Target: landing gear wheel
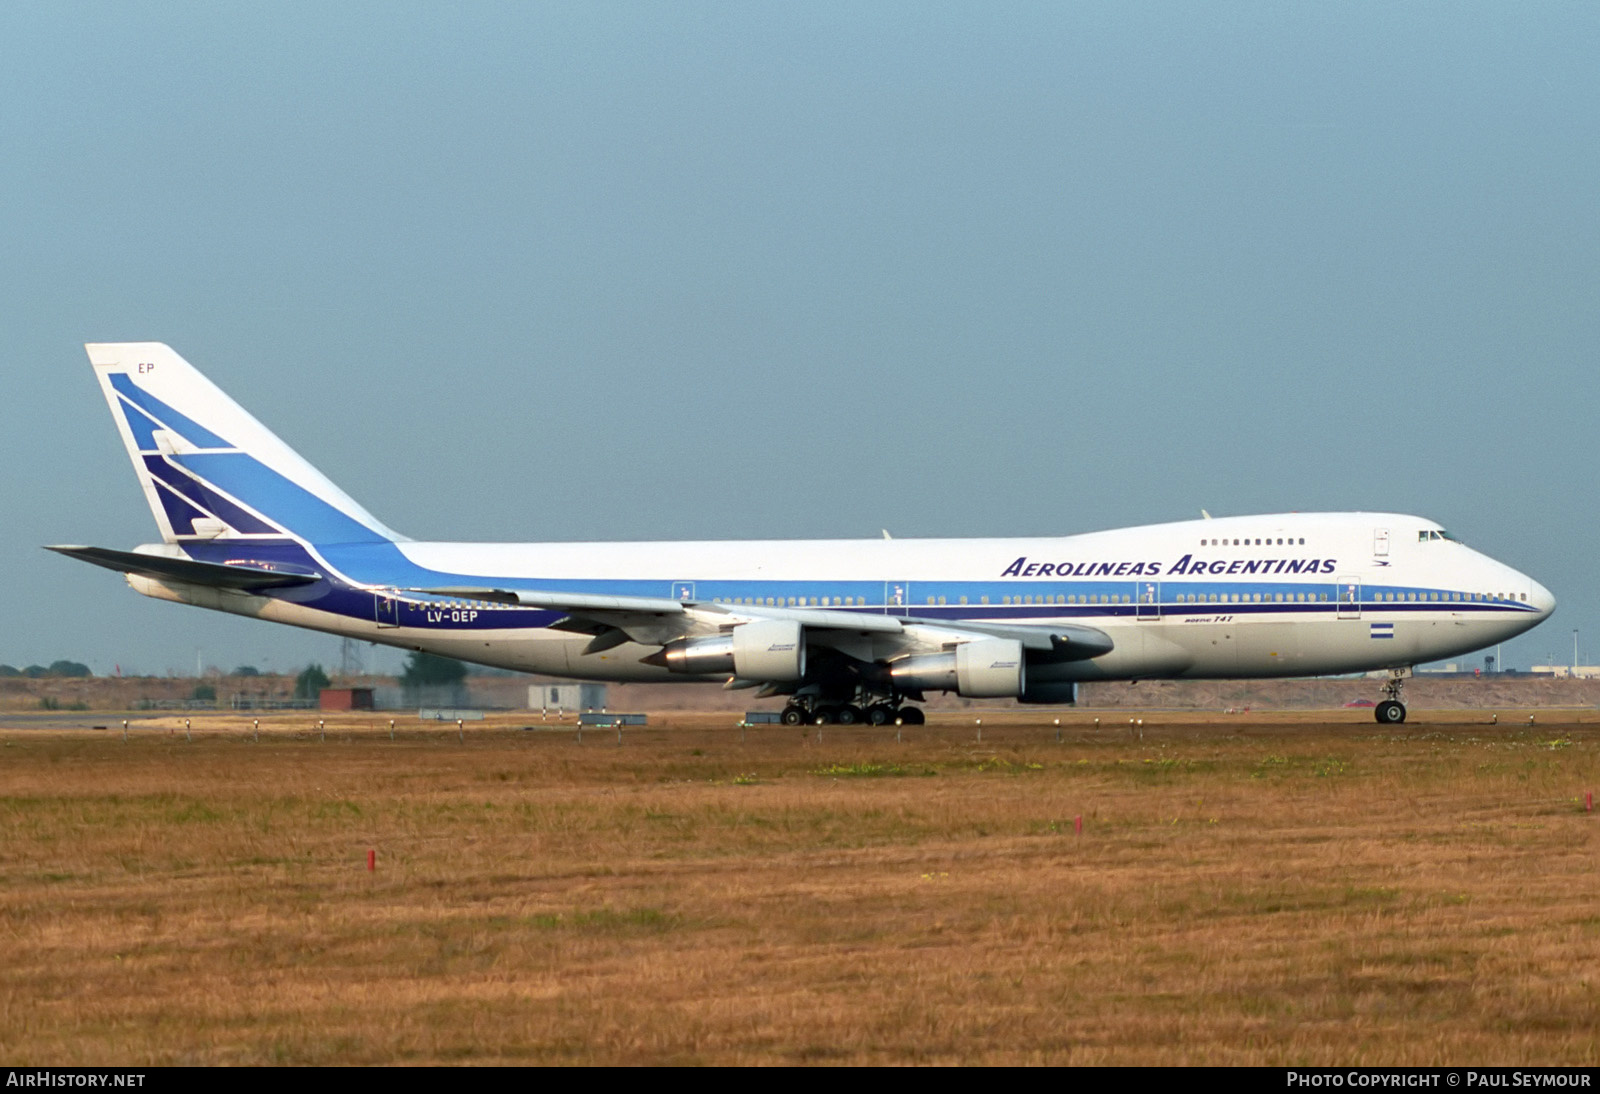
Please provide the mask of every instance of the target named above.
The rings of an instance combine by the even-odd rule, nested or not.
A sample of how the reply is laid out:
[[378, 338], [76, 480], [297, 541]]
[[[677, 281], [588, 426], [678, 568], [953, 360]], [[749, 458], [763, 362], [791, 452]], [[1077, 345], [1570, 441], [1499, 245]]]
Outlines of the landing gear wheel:
[[875, 727], [885, 725], [892, 721], [895, 713], [891, 708], [881, 704], [870, 706], [865, 712], [865, 719], [868, 724]]
[[825, 708], [819, 708], [815, 711], [811, 720], [813, 724], [821, 726], [834, 724], [838, 713], [837, 708], [823, 707]]
[[1381, 691], [1387, 698], [1375, 706], [1375, 718], [1381, 724], [1399, 724], [1404, 722], [1406, 717], [1406, 708], [1400, 700], [1402, 690], [1405, 680], [1413, 674], [1410, 667], [1389, 669], [1389, 677]]
[[862, 721], [863, 717], [862, 711], [854, 705], [845, 705], [835, 710], [835, 718], [838, 725], [854, 725]]
[[925, 725], [925, 719], [924, 712], [918, 707], [902, 707], [899, 713], [902, 724], [907, 725]]
[[791, 705], [785, 707], [781, 715], [781, 723], [787, 726], [798, 726], [804, 724], [806, 720], [806, 713], [801, 707]]
[[1386, 700], [1375, 706], [1375, 716], [1378, 723], [1385, 724], [1399, 724], [1404, 722], [1406, 717], [1406, 709], [1403, 703], [1392, 700]]

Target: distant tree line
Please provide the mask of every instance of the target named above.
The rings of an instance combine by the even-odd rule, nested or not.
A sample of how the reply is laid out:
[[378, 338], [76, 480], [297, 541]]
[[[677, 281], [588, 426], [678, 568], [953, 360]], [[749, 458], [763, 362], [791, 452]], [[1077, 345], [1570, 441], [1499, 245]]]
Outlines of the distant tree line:
[[0, 664], [0, 678], [5, 678], [92, 677], [93, 673], [88, 666], [78, 662], [67, 660], [57, 660], [48, 666], [30, 665], [22, 669], [6, 664]]
[[399, 679], [403, 687], [412, 688], [432, 686], [443, 686], [450, 687], [463, 685], [468, 674], [468, 666], [461, 661], [420, 651], [409, 653]]
[[[410, 689], [435, 687], [461, 688], [468, 674], [468, 665], [457, 660], [419, 652], [409, 654], [400, 677], [401, 686]], [[95, 675], [86, 664], [68, 660], [57, 660], [48, 666], [30, 665], [21, 669], [8, 664], [0, 664], [0, 678], [86, 678]], [[295, 677], [295, 695], [300, 698], [315, 699], [321, 689], [330, 686], [330, 679], [321, 664], [310, 664]], [[236, 677], [258, 677], [264, 675], [253, 665], [241, 665], [232, 673]]]
[[297, 699], [317, 699], [322, 689], [328, 687], [331, 681], [320, 664], [313, 663], [296, 676], [294, 694]]
[[405, 703], [464, 705], [468, 699], [465, 684], [469, 667], [461, 661], [416, 650], [409, 654], [399, 678]]

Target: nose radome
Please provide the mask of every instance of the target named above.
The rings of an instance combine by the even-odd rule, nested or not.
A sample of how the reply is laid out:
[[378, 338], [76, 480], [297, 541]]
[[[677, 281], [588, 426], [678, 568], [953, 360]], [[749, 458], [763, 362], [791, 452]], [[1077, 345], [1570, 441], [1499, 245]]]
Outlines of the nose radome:
[[1542, 617], [1547, 617], [1554, 612], [1556, 604], [1553, 594], [1539, 582], [1530, 580], [1530, 604], [1536, 608]]

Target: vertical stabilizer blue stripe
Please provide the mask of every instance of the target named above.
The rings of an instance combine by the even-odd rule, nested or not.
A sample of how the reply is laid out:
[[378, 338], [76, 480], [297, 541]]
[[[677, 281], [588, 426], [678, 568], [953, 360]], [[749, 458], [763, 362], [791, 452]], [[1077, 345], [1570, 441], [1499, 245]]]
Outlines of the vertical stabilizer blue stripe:
[[189, 500], [174, 492], [158, 479], [155, 484], [157, 496], [161, 503], [174, 534], [181, 535], [194, 535], [193, 521], [208, 516], [192, 504]]
[[193, 504], [208, 510], [235, 531], [244, 534], [283, 534], [280, 529], [264, 522], [206, 484], [181, 473], [166, 463], [162, 456], [147, 454], [144, 458], [146, 467], [157, 482], [167, 486]]
[[249, 506], [291, 533], [314, 543], [388, 542], [387, 538], [244, 453], [185, 454], [171, 457], [172, 462]]
[[137, 447], [141, 453], [154, 452], [159, 450], [154, 438], [154, 431], [163, 427], [126, 400], [119, 398], [119, 405], [125, 419], [134, 435]]
[[178, 434], [195, 447], [212, 449], [221, 448], [225, 449], [236, 447], [206, 429], [137, 386], [127, 373], [111, 373], [110, 380], [115, 390], [121, 395], [156, 419], [162, 426]]

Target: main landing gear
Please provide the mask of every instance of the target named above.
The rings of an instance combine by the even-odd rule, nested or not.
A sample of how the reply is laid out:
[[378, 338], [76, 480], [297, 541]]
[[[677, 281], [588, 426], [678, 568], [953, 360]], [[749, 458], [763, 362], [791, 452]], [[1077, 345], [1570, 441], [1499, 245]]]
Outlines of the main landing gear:
[[905, 697], [899, 695], [889, 696], [874, 694], [863, 694], [854, 702], [829, 701], [812, 695], [800, 695], [793, 698], [780, 715], [782, 723], [789, 726], [808, 725], [850, 725], [861, 724], [880, 726], [892, 724], [911, 725], [925, 725], [925, 716], [920, 708], [902, 705]]
[[1375, 716], [1378, 723], [1385, 724], [1400, 724], [1406, 720], [1406, 706], [1399, 700], [1404, 680], [1412, 674], [1409, 668], [1389, 669], [1390, 677], [1382, 689], [1387, 698], [1375, 706]]

